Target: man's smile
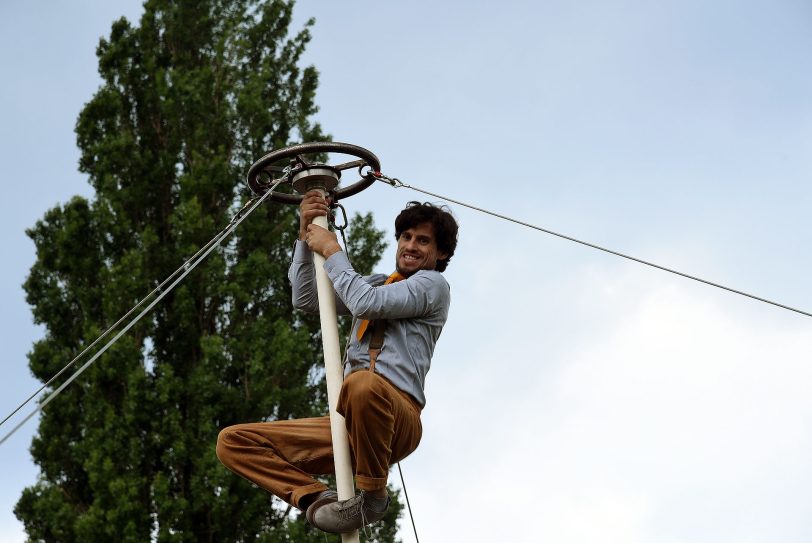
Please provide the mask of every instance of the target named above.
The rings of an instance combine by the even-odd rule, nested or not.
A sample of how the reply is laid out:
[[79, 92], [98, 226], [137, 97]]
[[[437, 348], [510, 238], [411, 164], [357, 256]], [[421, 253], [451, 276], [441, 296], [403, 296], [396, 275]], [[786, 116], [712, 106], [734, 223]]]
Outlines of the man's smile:
[[439, 254], [431, 223], [426, 222], [405, 230], [400, 234], [396, 262], [398, 271], [407, 277], [422, 269], [431, 270], [435, 269], [438, 258], [443, 258], [446, 256]]

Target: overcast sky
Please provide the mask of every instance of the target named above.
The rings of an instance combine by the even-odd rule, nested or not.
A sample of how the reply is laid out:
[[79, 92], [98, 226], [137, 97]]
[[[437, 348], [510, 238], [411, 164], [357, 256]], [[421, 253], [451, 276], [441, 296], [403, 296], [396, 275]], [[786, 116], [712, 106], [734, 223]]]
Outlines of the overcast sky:
[[[295, 26], [312, 16], [318, 18], [305, 59], [321, 72], [318, 119], [334, 139], [367, 147], [380, 157], [383, 171], [413, 185], [811, 312], [812, 176], [812, 6], [806, 0], [550, 1], [457, 2], [324, 2], [300, 0]], [[812, 532], [812, 319], [452, 205], [461, 225], [459, 250], [445, 274], [452, 285], [452, 309], [428, 377], [423, 444], [403, 465], [418, 528], [423, 541], [690, 542], [809, 542]], [[86, 179], [78, 173], [73, 125], [81, 108], [99, 85], [94, 47], [119, 15], [138, 21], [140, 1], [58, 1], [0, 2], [0, 152], [5, 266], [1, 267], [3, 372], [0, 382], [1, 417], [36, 389], [24, 356], [42, 332], [34, 326], [20, 287], [35, 257], [25, 231], [50, 208], [77, 194], [91, 195]], [[38, 477], [27, 450], [36, 427], [33, 421], [0, 448], [4, 482], [0, 491], [0, 541], [23, 542], [25, 534], [11, 511], [22, 490]], [[378, 225], [392, 233], [391, 220], [408, 199], [434, 199], [409, 190], [378, 185], [344, 202], [349, 211], [374, 210]], [[389, 248], [380, 271], [389, 272], [395, 257]], [[413, 542], [410, 526], [403, 524], [403, 542]]]

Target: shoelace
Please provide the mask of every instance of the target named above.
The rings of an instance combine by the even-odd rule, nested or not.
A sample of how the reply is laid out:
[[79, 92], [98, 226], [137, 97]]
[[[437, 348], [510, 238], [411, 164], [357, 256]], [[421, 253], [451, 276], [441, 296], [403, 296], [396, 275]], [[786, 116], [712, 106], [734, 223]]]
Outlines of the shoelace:
[[364, 508], [364, 494], [362, 493], [344, 503], [339, 510], [339, 518], [343, 521], [347, 521], [360, 514], [361, 520], [361, 528], [368, 539], [371, 538], [371, 532], [367, 524], [368, 524]]
[[339, 511], [339, 516], [341, 520], [346, 521], [360, 513], [364, 521], [363, 500], [363, 494], [360, 495], [352, 498], [340, 506]]

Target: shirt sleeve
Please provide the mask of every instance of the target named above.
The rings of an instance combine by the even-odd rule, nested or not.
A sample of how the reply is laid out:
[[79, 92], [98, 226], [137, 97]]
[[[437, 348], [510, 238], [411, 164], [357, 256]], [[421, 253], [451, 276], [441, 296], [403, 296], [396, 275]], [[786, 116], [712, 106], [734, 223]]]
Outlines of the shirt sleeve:
[[[318, 296], [313, 259], [313, 253], [305, 242], [297, 239], [294, 246], [293, 258], [289, 269], [288, 276], [292, 286], [292, 301], [294, 308], [310, 313], [319, 314]], [[340, 315], [350, 315], [349, 311], [339, 296], [336, 295], [336, 312]]]
[[450, 288], [442, 274], [436, 271], [422, 270], [406, 279], [389, 285], [373, 286], [354, 270], [343, 252], [337, 252], [325, 261], [325, 268], [332, 282], [337, 295], [342, 301], [344, 305], [354, 317], [362, 319], [390, 319], [411, 318], [431, 315], [447, 308], [450, 301]]

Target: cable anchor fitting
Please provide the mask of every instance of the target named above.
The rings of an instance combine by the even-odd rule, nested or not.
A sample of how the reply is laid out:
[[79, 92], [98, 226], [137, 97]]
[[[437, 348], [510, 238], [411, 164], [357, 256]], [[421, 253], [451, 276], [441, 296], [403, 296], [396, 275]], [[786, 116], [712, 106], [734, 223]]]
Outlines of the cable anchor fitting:
[[398, 179], [386, 175], [379, 171], [371, 171], [370, 173], [374, 178], [378, 180], [386, 183], [393, 187], [398, 188], [403, 188], [401, 187], [409, 188], [409, 186]]
[[[246, 211], [254, 205], [258, 200], [262, 199], [262, 194], [259, 194], [254, 197], [249, 199], [239, 211], [232, 218], [228, 226], [232, 226], [244, 215]], [[282, 183], [289, 182], [289, 178], [293, 169], [291, 166], [287, 166], [282, 170], [283, 174], [278, 178], [272, 179], [272, 183], [267, 183], [269, 188], [271, 185], [276, 186]]]

